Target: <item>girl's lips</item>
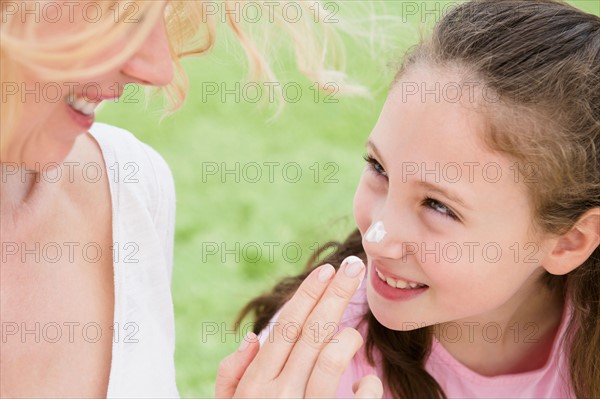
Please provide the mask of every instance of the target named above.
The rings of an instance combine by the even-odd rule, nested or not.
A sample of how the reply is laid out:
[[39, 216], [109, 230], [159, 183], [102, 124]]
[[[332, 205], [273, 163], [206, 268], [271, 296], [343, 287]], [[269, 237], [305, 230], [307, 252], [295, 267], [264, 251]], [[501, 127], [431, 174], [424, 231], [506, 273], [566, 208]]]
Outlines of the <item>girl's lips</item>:
[[[426, 285], [426, 284], [416, 281], [405, 278], [402, 276], [395, 275], [395, 274], [388, 271], [382, 265], [376, 261], [372, 260], [370, 263], [375, 270], [385, 278], [389, 277], [395, 280], [401, 281], [415, 285]], [[400, 287], [404, 289], [404, 286]]]
[[371, 263], [369, 273], [370, 275], [371, 283], [375, 291], [381, 296], [386, 299], [394, 301], [399, 301], [408, 300], [420, 295], [427, 291], [429, 287], [427, 286], [407, 289], [399, 288], [395, 288], [389, 285], [379, 277], [375, 265]]
[[377, 273], [381, 280], [386, 281], [390, 286], [403, 289], [408, 288], [416, 288], [422, 286], [426, 286], [423, 284], [405, 279], [400, 277], [393, 276], [386, 273], [382, 273], [376, 266], [374, 271]]

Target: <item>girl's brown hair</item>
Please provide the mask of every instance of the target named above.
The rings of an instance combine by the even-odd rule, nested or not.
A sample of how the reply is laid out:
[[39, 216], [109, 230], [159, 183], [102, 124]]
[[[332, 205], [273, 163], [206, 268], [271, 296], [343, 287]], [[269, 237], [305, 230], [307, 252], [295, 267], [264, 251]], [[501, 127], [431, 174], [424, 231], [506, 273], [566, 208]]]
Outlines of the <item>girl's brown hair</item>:
[[[573, 227], [584, 213], [600, 205], [600, 18], [555, 0], [476, 0], [458, 5], [438, 22], [431, 37], [412, 49], [405, 58], [397, 77], [401, 77], [410, 68], [428, 66], [458, 70], [464, 79], [476, 79], [494, 92], [494, 101], [481, 104], [490, 126], [484, 141], [488, 147], [517, 161], [523, 175], [534, 176], [527, 184], [534, 211], [534, 228], [544, 233], [563, 234]], [[570, 273], [560, 276], [545, 274], [543, 280], [560, 295], [567, 295], [573, 310], [563, 347], [569, 357], [570, 385], [578, 398], [600, 397], [600, 368], [597, 363], [600, 352], [600, 248], [596, 248], [586, 261]], [[441, 387], [424, 368], [432, 343], [430, 327], [407, 331], [395, 331], [384, 328], [369, 311], [363, 319], [367, 324], [366, 350], [369, 361], [373, 364], [375, 350], [381, 354], [384, 383], [396, 398], [447, 397]], [[256, 323], [255, 332], [261, 331], [277, 311], [290, 297], [310, 271], [323, 262], [338, 265], [348, 254], [365, 258], [360, 233], [356, 230], [342, 243], [331, 243], [322, 250], [333, 247], [333, 253], [317, 264], [319, 253], [310, 260], [306, 271], [298, 276], [284, 279], [269, 293], [253, 299], [241, 312], [238, 321], [253, 312]]]

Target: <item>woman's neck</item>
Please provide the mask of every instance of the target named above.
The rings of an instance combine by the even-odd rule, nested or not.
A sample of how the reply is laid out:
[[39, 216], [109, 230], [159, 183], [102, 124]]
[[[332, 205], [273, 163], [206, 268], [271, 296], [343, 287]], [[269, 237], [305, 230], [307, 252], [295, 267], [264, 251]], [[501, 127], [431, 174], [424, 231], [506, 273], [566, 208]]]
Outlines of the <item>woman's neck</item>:
[[[434, 335], [451, 355], [458, 361], [473, 371], [485, 376], [520, 373], [539, 369], [545, 365], [551, 352], [562, 317], [564, 305], [564, 299], [560, 291], [552, 291], [539, 280], [544, 271], [540, 267], [540, 272], [533, 274], [529, 281], [510, 300], [492, 312], [474, 317], [441, 324], [434, 328]], [[461, 329], [457, 339], [456, 328]], [[451, 323], [453, 328], [449, 328]]]
[[28, 212], [30, 208], [30, 202], [37, 192], [40, 185], [40, 178], [37, 172], [31, 171], [16, 167], [11, 163], [8, 164], [2, 163], [0, 172], [1, 176], [0, 187], [0, 214], [3, 220], [3, 225], [17, 218], [19, 214]]

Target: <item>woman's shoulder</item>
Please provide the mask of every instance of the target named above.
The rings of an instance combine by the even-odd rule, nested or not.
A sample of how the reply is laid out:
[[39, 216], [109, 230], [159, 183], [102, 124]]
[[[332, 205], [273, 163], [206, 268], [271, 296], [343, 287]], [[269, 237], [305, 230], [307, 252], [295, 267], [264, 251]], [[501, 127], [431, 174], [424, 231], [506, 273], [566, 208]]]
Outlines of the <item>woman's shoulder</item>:
[[[145, 175], [151, 175], [155, 174], [159, 177], [171, 177], [170, 169], [161, 155], [155, 150], [135, 137], [132, 133], [127, 130], [110, 125], [101, 123], [95, 123], [89, 131], [98, 144], [104, 157], [108, 170], [107, 172], [110, 177], [117, 177], [112, 181], [119, 182], [135, 182], [138, 172]], [[116, 167], [115, 163], [128, 164], [130, 171], [123, 176], [116, 175]]]
[[89, 132], [97, 143], [104, 159], [106, 175], [112, 191], [134, 196], [148, 203], [149, 206], [155, 206], [157, 201], [152, 199], [174, 201], [175, 192], [173, 178], [170, 168], [162, 156], [150, 146], [142, 142], [127, 130], [110, 125], [95, 122]]
[[[157, 151], [142, 142], [127, 130], [108, 125], [96, 123], [91, 128], [87, 137], [94, 142], [105, 164], [105, 179], [110, 187], [113, 222], [113, 246], [115, 293], [114, 325], [135, 328], [130, 340], [116, 340], [113, 344], [111, 370], [107, 397], [178, 397], [173, 356], [175, 345], [174, 319], [171, 289], [175, 217], [175, 198], [173, 180], [169, 167]], [[137, 342], [134, 346], [129, 342]]]

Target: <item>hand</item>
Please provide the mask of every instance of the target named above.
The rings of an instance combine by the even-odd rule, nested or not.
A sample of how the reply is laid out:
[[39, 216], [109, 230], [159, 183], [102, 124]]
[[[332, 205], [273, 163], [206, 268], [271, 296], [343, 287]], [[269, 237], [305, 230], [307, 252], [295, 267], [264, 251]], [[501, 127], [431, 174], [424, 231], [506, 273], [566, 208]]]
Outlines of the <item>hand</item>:
[[[250, 333], [242, 343], [239, 350], [225, 358], [220, 364], [215, 389], [215, 398], [250, 397], [254, 398], [281, 397], [307, 398], [316, 397], [335, 397], [339, 380], [355, 354], [364, 342], [361, 336], [354, 328], [346, 328], [331, 339], [331, 329], [319, 328], [333, 322], [337, 326], [349, 301], [355, 292], [365, 274], [365, 267], [362, 261], [356, 257], [349, 257], [342, 264], [337, 274], [331, 265], [323, 265], [312, 272], [301, 285], [290, 301], [285, 304], [268, 340], [260, 347], [256, 335]], [[355, 398], [381, 398], [383, 394], [382, 382], [375, 376], [366, 376], [354, 385]]]

